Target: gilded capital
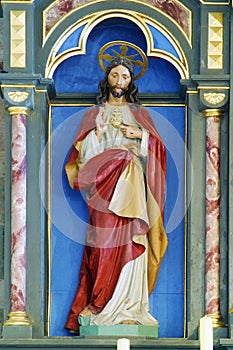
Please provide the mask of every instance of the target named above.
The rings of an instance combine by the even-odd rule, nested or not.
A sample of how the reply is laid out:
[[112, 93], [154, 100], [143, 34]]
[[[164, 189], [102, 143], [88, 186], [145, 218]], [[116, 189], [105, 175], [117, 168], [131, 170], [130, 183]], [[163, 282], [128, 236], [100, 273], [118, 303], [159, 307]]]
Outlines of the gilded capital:
[[13, 106], [8, 108], [9, 115], [12, 116], [12, 117], [21, 115], [28, 116], [30, 109], [26, 107], [22, 106]]
[[216, 117], [218, 118], [222, 117], [224, 112], [222, 111], [224, 110], [218, 109], [206, 109], [202, 111], [204, 112], [203, 113], [206, 119], [207, 118]]

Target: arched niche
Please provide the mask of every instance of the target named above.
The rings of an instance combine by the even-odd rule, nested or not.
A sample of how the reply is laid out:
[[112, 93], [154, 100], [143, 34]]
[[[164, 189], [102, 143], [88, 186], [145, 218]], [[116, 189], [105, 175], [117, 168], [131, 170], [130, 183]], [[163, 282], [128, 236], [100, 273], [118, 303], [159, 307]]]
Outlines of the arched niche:
[[[120, 13], [120, 17], [107, 17], [94, 26], [91, 31], [86, 29], [86, 24], [68, 31], [64, 39], [56, 44], [49, 57], [46, 70], [46, 77], [53, 78], [57, 92], [77, 92], [81, 93], [86, 92], [96, 92], [98, 83], [103, 76], [103, 72], [100, 68], [99, 51], [105, 45], [119, 41], [120, 42], [124, 41], [137, 46], [147, 55], [148, 63], [148, 67], [145, 73], [138, 81], [139, 89], [145, 93], [156, 93], [160, 92], [169, 93], [178, 93], [177, 85], [178, 80], [188, 78], [189, 74], [187, 64], [182, 52], [164, 33], [157, 28], [151, 25], [146, 26], [141, 29], [137, 22], [133, 21]], [[170, 79], [170, 83], [166, 84], [167, 80], [163, 73], [169, 71]], [[110, 48], [108, 53], [113, 55]], [[125, 54], [130, 56], [130, 51]], [[163, 79], [158, 75], [163, 74]], [[177, 82], [172, 85], [173, 80]], [[122, 53], [118, 49], [118, 54]], [[135, 72], [137, 75], [137, 67]]]
[[[150, 56], [162, 57], [175, 65], [182, 78], [188, 78], [189, 74], [190, 65], [195, 65], [194, 54], [192, 48], [192, 34], [193, 18], [192, 11], [196, 11], [198, 7], [191, 3], [189, 8], [177, 0], [173, 1], [169, 6], [163, 1], [126, 1], [113, 1], [110, 3], [102, 0], [98, 1], [82, 1], [80, 2], [70, 1], [70, 7], [62, 5], [62, 0], [40, 2], [36, 9], [35, 25], [41, 25], [40, 17], [43, 16], [43, 19], [41, 31], [38, 35], [38, 41], [43, 45], [39, 45], [36, 57], [36, 70], [41, 73], [46, 77], [51, 76], [58, 63], [64, 59], [64, 55], [80, 55], [85, 54], [87, 38], [94, 27], [108, 19], [112, 19], [117, 18], [120, 24], [120, 19], [127, 19], [135, 24], [141, 29], [145, 36], [147, 44], [147, 55]], [[79, 42], [74, 46], [72, 52], [63, 52], [61, 58], [61, 46], [67, 41], [67, 37], [78, 30], [80, 34]], [[173, 48], [171, 53], [168, 47], [163, 47], [163, 49], [159, 46], [157, 40], [159, 33], [163, 34]], [[46, 21], [47, 17], [51, 21]], [[174, 50], [177, 52], [174, 56]]]

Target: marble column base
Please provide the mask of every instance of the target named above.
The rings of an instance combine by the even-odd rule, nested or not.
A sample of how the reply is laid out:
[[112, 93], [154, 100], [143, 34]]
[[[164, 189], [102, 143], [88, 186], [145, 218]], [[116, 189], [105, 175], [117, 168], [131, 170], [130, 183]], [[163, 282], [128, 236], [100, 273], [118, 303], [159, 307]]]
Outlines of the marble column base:
[[3, 338], [13, 338], [11, 339], [20, 338], [32, 338], [32, 323], [29, 321], [28, 316], [26, 312], [22, 312], [16, 311], [18, 312], [12, 312], [8, 315], [8, 319], [5, 322], [3, 326], [2, 334]]
[[206, 316], [210, 317], [212, 321], [212, 327], [215, 328], [222, 328], [226, 326], [222, 321], [222, 318], [220, 314], [206, 314]]

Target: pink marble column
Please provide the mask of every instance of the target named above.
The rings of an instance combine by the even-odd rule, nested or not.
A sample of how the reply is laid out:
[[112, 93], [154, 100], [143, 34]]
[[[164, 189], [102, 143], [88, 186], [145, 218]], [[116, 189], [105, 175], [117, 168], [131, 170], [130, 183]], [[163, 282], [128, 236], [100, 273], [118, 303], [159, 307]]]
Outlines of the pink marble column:
[[206, 118], [206, 277], [206, 292], [205, 296], [206, 308], [206, 315], [211, 317], [213, 326], [216, 327], [222, 327], [220, 311], [220, 121], [222, 114], [222, 110], [212, 109], [203, 111]]
[[12, 144], [11, 183], [11, 264], [11, 310], [5, 325], [30, 325], [26, 311], [26, 120], [28, 109], [24, 107], [10, 107], [8, 109], [9, 113], [12, 118]]

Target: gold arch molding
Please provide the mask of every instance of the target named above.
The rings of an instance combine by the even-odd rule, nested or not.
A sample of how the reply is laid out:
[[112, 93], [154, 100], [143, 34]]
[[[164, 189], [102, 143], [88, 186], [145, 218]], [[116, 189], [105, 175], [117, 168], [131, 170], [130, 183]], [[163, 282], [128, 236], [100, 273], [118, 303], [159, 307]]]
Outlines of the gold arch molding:
[[[186, 57], [179, 43], [172, 33], [170, 32], [160, 23], [152, 19], [134, 11], [124, 10], [107, 10], [89, 15], [83, 18], [68, 28], [59, 38], [53, 47], [51, 51], [46, 64], [45, 77], [51, 79], [57, 67], [65, 60], [73, 56], [86, 54], [86, 45], [88, 37], [94, 27], [104, 20], [111, 18], [125, 18], [136, 24], [142, 31], [145, 37], [147, 45], [147, 51], [145, 55], [165, 59], [175, 66], [179, 73], [182, 79], [189, 79], [189, 69]], [[161, 32], [169, 41], [177, 52], [179, 59], [173, 55], [165, 51], [154, 48], [154, 41], [148, 25], [150, 25]], [[77, 47], [69, 49], [57, 55], [57, 53], [62, 45], [71, 34], [82, 26], [84, 26]]]

